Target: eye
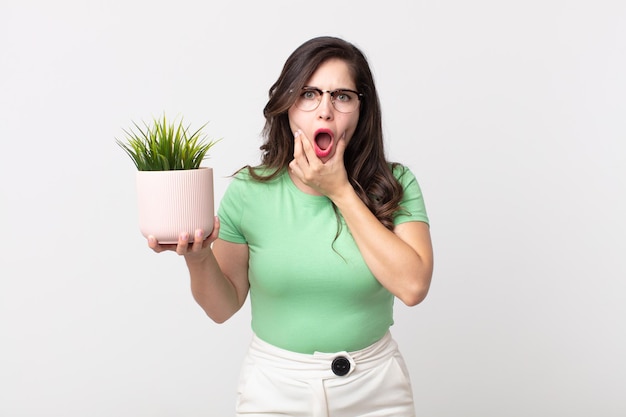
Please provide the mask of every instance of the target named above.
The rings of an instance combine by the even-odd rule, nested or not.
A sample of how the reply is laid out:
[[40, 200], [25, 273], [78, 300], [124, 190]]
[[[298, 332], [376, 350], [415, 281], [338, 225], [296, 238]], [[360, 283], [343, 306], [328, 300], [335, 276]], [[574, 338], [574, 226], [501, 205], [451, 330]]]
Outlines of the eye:
[[340, 90], [336, 90], [333, 94], [335, 100], [342, 102], [349, 102], [353, 99], [353, 95], [349, 92], [344, 91]]
[[304, 90], [301, 95], [301, 98], [307, 100], [314, 100], [316, 99], [318, 95], [317, 91], [313, 90]]

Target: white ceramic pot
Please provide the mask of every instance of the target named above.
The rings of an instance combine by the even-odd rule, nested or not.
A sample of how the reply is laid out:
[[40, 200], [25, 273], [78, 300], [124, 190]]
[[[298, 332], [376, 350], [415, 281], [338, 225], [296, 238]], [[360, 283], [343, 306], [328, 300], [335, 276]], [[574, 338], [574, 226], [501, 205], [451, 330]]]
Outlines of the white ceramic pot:
[[141, 232], [146, 238], [153, 234], [159, 243], [164, 244], [176, 243], [181, 232], [188, 232], [192, 242], [195, 229], [203, 229], [206, 237], [212, 232], [214, 220], [214, 203], [213, 170], [207, 167], [192, 170], [150, 171], [137, 171], [137, 186], [139, 226]]

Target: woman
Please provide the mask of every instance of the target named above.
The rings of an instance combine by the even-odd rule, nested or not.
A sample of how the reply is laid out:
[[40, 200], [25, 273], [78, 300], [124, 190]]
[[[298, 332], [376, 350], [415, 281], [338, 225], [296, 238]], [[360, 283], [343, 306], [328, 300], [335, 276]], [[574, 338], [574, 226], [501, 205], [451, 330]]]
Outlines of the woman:
[[278, 79], [271, 88], [264, 114], [266, 119], [261, 165], [240, 170], [223, 196], [212, 234], [204, 241], [182, 234], [177, 245], [159, 245], [150, 237], [149, 246], [157, 252], [173, 250], [184, 257], [190, 273], [193, 297], [213, 320], [221, 324], [239, 310], [250, 292], [254, 336], [241, 372], [237, 409], [237, 416], [414, 416], [414, 407], [408, 372], [389, 330], [393, 322], [393, 303], [395, 296], [411, 307], [421, 302], [427, 295], [432, 275], [433, 257], [427, 217], [418, 183], [408, 168], [385, 161], [380, 106], [370, 68], [364, 55], [354, 45], [334, 37], [318, 37], [305, 42], [289, 56]]

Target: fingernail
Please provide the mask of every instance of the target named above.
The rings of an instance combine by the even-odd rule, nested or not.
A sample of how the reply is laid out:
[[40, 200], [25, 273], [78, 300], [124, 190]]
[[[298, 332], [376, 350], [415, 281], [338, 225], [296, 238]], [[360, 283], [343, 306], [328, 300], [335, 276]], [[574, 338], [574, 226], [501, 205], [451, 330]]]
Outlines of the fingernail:
[[300, 130], [296, 130], [298, 131], [294, 132], [294, 138], [296, 138], [300, 136], [301, 132]]
[[196, 233], [196, 237], [198, 238], [202, 238], [203, 236], [203, 231], [201, 230], [197, 230]]
[[181, 238], [184, 240], [188, 240], [189, 236], [187, 232], [183, 232], [185, 233], [182, 233]]

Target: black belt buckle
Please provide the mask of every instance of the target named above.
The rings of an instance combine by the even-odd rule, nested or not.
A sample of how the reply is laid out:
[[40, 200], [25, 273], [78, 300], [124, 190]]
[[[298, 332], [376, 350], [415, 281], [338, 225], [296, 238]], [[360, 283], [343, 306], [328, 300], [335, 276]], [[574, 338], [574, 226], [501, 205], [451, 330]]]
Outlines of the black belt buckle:
[[339, 376], [343, 376], [347, 374], [350, 370], [350, 366], [351, 366], [349, 361], [346, 357], [342, 356], [337, 356], [332, 362], [331, 369], [335, 375]]

